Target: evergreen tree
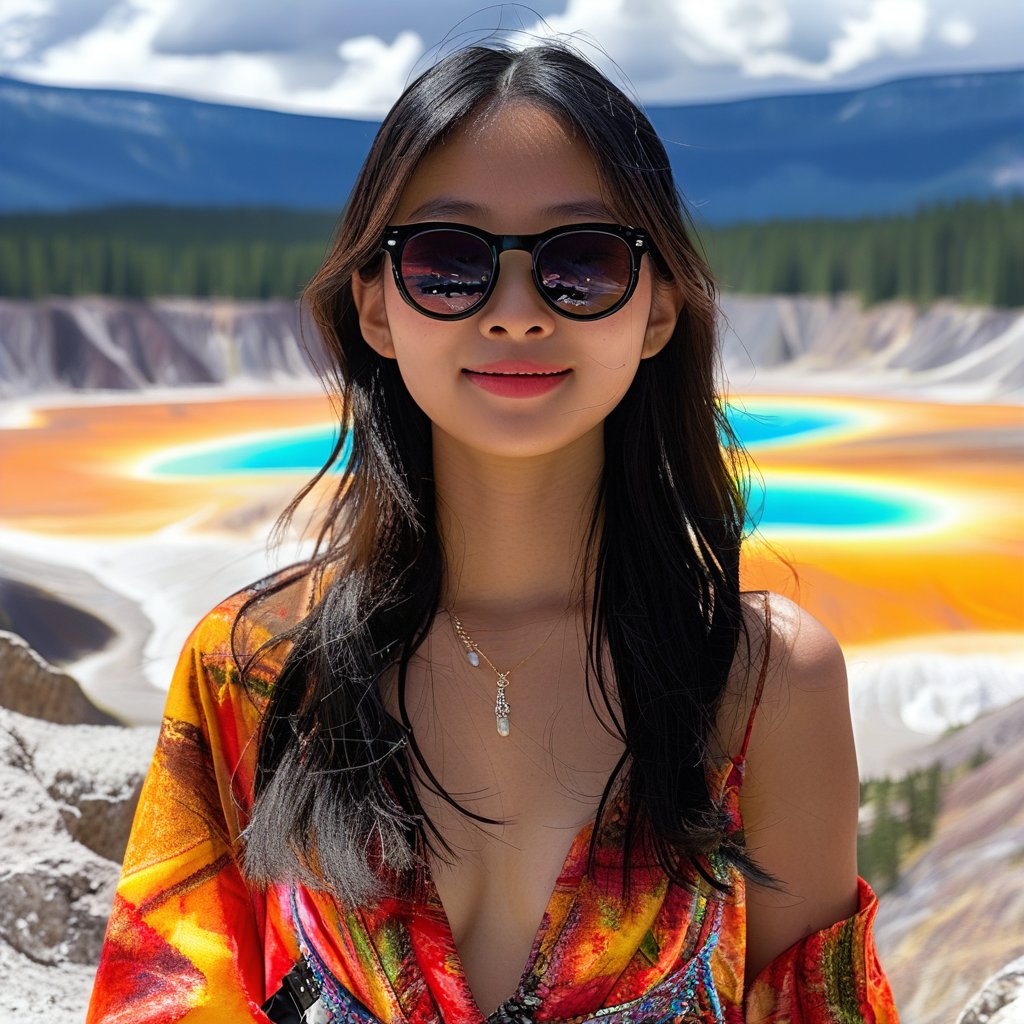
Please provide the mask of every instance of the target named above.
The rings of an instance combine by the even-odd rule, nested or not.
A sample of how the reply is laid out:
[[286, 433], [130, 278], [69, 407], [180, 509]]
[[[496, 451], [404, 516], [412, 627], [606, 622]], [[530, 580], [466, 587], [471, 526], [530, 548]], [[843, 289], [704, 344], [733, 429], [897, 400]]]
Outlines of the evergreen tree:
[[[0, 215], [0, 295], [35, 298], [46, 294], [173, 295], [295, 298], [318, 267], [335, 226], [335, 215], [264, 209], [189, 210], [130, 207], [59, 214]], [[1012, 307], [1024, 305], [1024, 196], [1010, 200], [966, 201], [927, 208], [908, 215], [862, 219], [753, 223], [699, 230], [706, 252], [723, 289], [735, 292], [836, 295], [853, 292], [869, 303], [899, 298], [927, 304], [940, 297]]]

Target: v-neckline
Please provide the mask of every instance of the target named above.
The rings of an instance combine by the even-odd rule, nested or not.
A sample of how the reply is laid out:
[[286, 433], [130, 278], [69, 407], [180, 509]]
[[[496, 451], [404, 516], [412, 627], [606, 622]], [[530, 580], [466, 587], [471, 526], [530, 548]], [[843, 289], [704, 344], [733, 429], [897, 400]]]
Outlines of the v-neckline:
[[[445, 963], [431, 964], [428, 970], [444, 972], [457, 989], [465, 1011], [460, 1020], [469, 1024], [485, 1024], [506, 1004], [521, 998], [534, 971], [539, 951], [548, 933], [552, 914], [560, 892], [560, 883], [572, 865], [580, 862], [580, 846], [589, 845], [597, 820], [596, 815], [579, 829], [571, 841], [563, 858], [531, 943], [524, 966], [512, 992], [488, 1013], [484, 1013], [472, 991], [445, 907], [436, 886], [429, 864], [424, 867], [424, 886], [426, 901], [439, 930], [446, 954]], [[586, 875], [585, 863], [573, 887], [572, 904], [578, 897], [581, 883]], [[427, 978], [428, 987], [432, 989], [431, 979]]]
[[[535, 976], [537, 958], [547, 937], [563, 879], [572, 864], [582, 864], [578, 877], [574, 879], [569, 906], [560, 914], [564, 922], [569, 920], [580, 897], [582, 884], [588, 875], [586, 861], [580, 856], [582, 847], [589, 844], [598, 820], [596, 816], [582, 826], [569, 844], [534, 934], [525, 964], [512, 992], [486, 1015], [480, 1007], [469, 983], [448, 917], [428, 863], [423, 865], [424, 905], [435, 930], [433, 940], [442, 943], [444, 955], [441, 959], [417, 957], [426, 986], [443, 1015], [438, 1018], [440, 1024], [491, 1024], [496, 1014], [511, 1002], [516, 1002], [533, 993], [543, 982], [548, 963], [558, 959], [552, 955], [562, 932], [549, 944], [547, 960], [540, 976]], [[714, 766], [716, 798], [723, 801], [733, 779], [741, 780], [745, 763], [741, 756], [725, 758]], [[605, 814], [625, 811], [626, 789], [620, 782], [618, 791], [611, 796]], [[445, 1013], [441, 1004], [456, 994], [459, 1004], [457, 1014]], [[437, 998], [439, 992], [444, 993], [444, 999]], [[532, 977], [536, 984], [528, 984]]]

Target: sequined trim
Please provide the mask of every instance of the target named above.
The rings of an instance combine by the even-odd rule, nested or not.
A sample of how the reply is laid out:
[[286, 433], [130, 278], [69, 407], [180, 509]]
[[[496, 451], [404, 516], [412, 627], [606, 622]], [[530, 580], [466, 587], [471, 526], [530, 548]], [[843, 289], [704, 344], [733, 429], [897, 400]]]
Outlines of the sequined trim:
[[320, 990], [320, 999], [328, 1013], [327, 1024], [381, 1024], [380, 1020], [358, 1001], [345, 987], [340, 984], [318, 955], [303, 928], [298, 911], [295, 888], [290, 889], [290, 902], [293, 922], [298, 940], [299, 950], [314, 976]]
[[[714, 932], [698, 953], [681, 968], [661, 981], [643, 996], [631, 1001], [599, 1009], [590, 1014], [559, 1021], [545, 1021], [545, 1024], [587, 1024], [594, 1021], [603, 1024], [726, 1024], [710, 965], [718, 936]], [[522, 992], [515, 997], [505, 1002], [487, 1017], [488, 1024], [532, 1024], [536, 1019], [536, 1013], [543, 1001], [531, 992]]]

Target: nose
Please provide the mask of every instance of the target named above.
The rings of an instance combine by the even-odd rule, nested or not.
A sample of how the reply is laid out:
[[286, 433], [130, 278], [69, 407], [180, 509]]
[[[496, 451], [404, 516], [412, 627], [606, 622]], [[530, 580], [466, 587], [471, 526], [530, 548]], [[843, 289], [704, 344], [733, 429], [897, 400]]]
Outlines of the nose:
[[521, 251], [507, 251], [499, 257], [499, 268], [494, 288], [480, 316], [479, 325], [482, 333], [490, 338], [537, 339], [549, 336], [554, 330], [555, 314], [544, 302], [537, 290], [532, 275], [530, 253]]

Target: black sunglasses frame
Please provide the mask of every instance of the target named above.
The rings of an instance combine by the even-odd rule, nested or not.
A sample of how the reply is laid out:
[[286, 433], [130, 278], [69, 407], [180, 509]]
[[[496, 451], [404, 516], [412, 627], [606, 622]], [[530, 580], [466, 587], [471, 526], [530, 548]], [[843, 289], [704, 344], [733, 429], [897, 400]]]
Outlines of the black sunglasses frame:
[[[386, 228], [380, 247], [390, 254], [393, 274], [397, 288], [407, 304], [423, 315], [436, 320], [455, 321], [473, 316], [483, 308], [493, 292], [500, 273], [500, 254], [509, 251], [525, 251], [531, 253], [531, 272], [535, 287], [547, 305], [560, 315], [575, 321], [593, 321], [612, 315], [624, 306], [632, 296], [638, 283], [642, 255], [654, 251], [647, 234], [641, 229], [606, 223], [583, 223], [558, 226], [541, 233], [524, 235], [497, 235], [466, 224], [445, 222], [425, 222]], [[548, 295], [538, 272], [538, 258], [544, 246], [552, 240], [569, 234], [582, 232], [610, 235], [623, 240], [630, 255], [630, 275], [622, 296], [608, 308], [597, 313], [575, 314], [560, 306]], [[492, 270], [487, 286], [477, 301], [465, 310], [455, 313], [440, 313], [426, 309], [417, 303], [408, 290], [401, 274], [402, 255], [406, 244], [418, 234], [441, 230], [458, 232], [469, 235], [485, 243], [491, 252]]]

